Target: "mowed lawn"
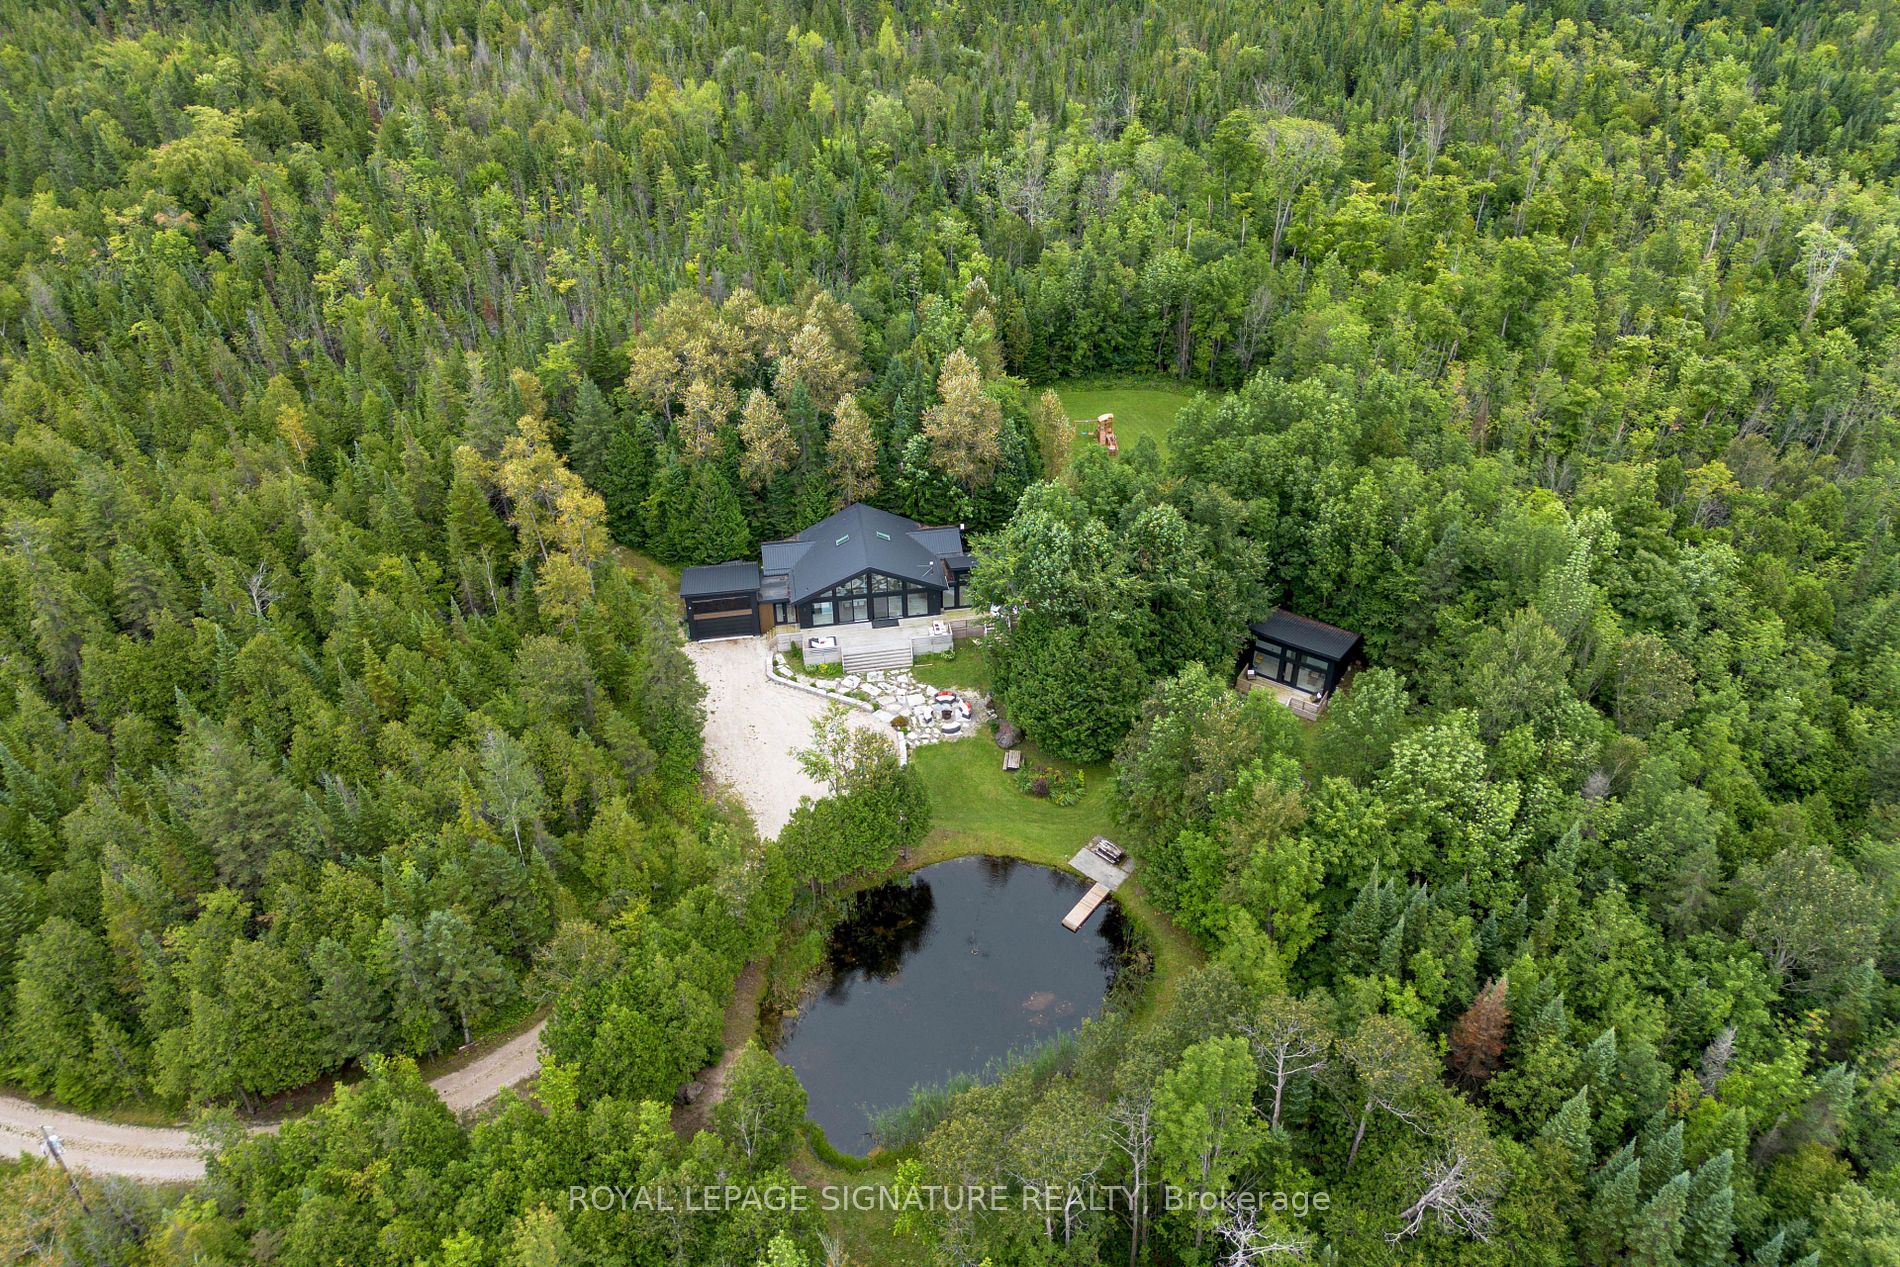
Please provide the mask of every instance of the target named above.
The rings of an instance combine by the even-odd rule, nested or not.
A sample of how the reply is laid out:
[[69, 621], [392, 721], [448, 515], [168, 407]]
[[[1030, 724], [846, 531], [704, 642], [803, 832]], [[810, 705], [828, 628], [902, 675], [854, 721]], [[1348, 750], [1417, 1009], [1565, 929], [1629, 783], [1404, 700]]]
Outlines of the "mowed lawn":
[[918, 682], [939, 688], [989, 694], [991, 678], [986, 653], [980, 639], [958, 640], [953, 653], [939, 653], [919, 658], [911, 671]]
[[[1002, 751], [983, 735], [959, 741], [928, 745], [915, 751], [912, 758], [931, 796], [932, 830], [911, 861], [919, 866], [976, 853], [1013, 857], [1066, 870], [1069, 859], [1095, 835], [1117, 836], [1112, 810], [1111, 767], [1105, 762], [1082, 767], [1086, 783], [1078, 803], [1065, 807], [1021, 791], [1013, 776], [1001, 771]], [[1147, 1008], [1169, 1000], [1183, 972], [1202, 957], [1199, 949], [1146, 897], [1138, 870], [1115, 897], [1148, 935], [1156, 958], [1154, 983]], [[1029, 743], [1023, 745], [1026, 767], [1041, 764], [1074, 770], [1074, 765], [1043, 756]]]
[[[1176, 415], [1197, 394], [1170, 384], [1120, 387], [1107, 387], [1072, 382], [1055, 384], [1054, 388], [1071, 420], [1091, 420], [1106, 412], [1115, 414], [1115, 428], [1119, 449], [1125, 453], [1144, 435], [1152, 437], [1164, 456], [1168, 453], [1167, 433]], [[1079, 427], [1080, 442], [1077, 447], [1094, 444], [1092, 427], [1085, 432]]]

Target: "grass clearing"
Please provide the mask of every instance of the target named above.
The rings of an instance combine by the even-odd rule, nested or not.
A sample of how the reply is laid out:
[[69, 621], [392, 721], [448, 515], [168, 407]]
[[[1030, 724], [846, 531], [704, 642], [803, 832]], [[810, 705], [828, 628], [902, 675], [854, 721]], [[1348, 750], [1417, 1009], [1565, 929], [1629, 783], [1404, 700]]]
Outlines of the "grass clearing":
[[[1002, 767], [1003, 752], [981, 735], [966, 740], [926, 745], [911, 756], [931, 795], [934, 827], [921, 849], [919, 865], [981, 851], [1013, 857], [1060, 867], [1095, 834], [1113, 834], [1108, 765], [1082, 767], [1086, 783], [1080, 800], [1069, 808], [1023, 794]], [[1076, 766], [1043, 756], [1025, 744], [1025, 765], [1040, 763], [1071, 770]]]
[[[1168, 432], [1177, 413], [1198, 394], [1167, 380], [1124, 386], [1106, 385], [1085, 381], [1059, 383], [1052, 385], [1071, 419], [1091, 421], [1104, 412], [1114, 413], [1116, 435], [1120, 451], [1126, 454], [1143, 435], [1152, 437], [1164, 456], [1168, 453]], [[1077, 450], [1093, 443], [1092, 428], [1079, 439]]]
[[986, 649], [980, 639], [969, 639], [956, 643], [953, 652], [932, 653], [917, 657], [912, 670], [914, 677], [921, 683], [941, 689], [968, 691], [987, 695], [991, 688], [991, 672]]
[[653, 592], [670, 599], [676, 609], [684, 612], [678, 596], [681, 569], [658, 561], [646, 555], [623, 546], [615, 545], [612, 550], [615, 560], [620, 567], [631, 572]]
[[[933, 830], [911, 859], [913, 868], [972, 854], [1003, 855], [1066, 870], [1070, 858], [1096, 834], [1115, 837], [1110, 768], [1107, 762], [1081, 767], [1086, 783], [1081, 799], [1069, 808], [1023, 794], [1001, 768], [1002, 752], [991, 743], [976, 738], [917, 749], [912, 758], [932, 798]], [[1146, 897], [1138, 871], [1115, 895], [1124, 912], [1142, 927], [1152, 943], [1157, 961], [1144, 1012], [1169, 1001], [1183, 971], [1202, 960], [1200, 948]], [[1042, 754], [1031, 744], [1024, 744], [1025, 762], [1075, 770], [1076, 766]]]

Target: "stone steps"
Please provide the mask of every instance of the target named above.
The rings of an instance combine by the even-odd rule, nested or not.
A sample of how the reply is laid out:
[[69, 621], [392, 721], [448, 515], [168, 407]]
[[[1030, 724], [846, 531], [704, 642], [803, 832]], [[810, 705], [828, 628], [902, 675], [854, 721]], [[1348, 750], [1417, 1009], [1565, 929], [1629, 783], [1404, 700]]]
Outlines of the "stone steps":
[[842, 669], [845, 674], [861, 674], [873, 671], [910, 668], [914, 660], [912, 649], [908, 642], [893, 645], [852, 649], [847, 648], [842, 653]]

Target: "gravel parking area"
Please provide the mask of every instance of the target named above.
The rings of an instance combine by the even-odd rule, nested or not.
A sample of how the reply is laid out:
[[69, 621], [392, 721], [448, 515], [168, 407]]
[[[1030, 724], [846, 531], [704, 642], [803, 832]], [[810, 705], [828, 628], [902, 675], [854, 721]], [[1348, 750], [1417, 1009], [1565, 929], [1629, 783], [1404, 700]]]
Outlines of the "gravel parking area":
[[[731, 786], [749, 810], [761, 834], [776, 837], [802, 796], [823, 796], [824, 788], [800, 769], [793, 751], [810, 743], [811, 725], [829, 705], [826, 700], [767, 680], [768, 641], [756, 637], [687, 644], [685, 650], [707, 690], [705, 738], [708, 772], [713, 781]], [[888, 731], [867, 713], [852, 710], [852, 723], [888, 737]]]

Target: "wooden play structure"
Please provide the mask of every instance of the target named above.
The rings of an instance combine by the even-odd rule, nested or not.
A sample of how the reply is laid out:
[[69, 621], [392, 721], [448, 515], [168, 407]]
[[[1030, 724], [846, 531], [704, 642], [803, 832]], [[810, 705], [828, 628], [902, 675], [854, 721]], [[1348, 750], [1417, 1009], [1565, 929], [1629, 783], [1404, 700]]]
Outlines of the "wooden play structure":
[[1095, 421], [1095, 436], [1097, 443], [1103, 446], [1112, 457], [1118, 454], [1118, 446], [1114, 428], [1114, 413], [1103, 413]]

